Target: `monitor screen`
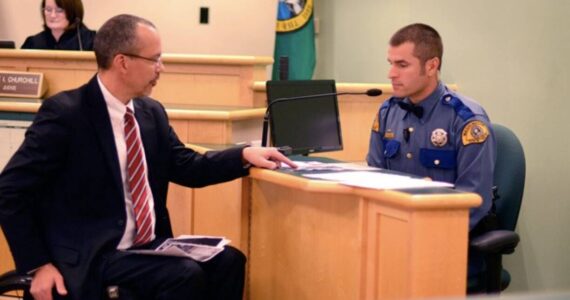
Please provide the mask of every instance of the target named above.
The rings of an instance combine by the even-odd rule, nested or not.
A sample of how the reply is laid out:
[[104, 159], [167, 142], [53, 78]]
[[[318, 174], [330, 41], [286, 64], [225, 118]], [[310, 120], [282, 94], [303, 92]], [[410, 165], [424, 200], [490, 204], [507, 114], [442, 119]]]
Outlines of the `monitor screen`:
[[[279, 147], [288, 146], [292, 148], [292, 154], [307, 154], [315, 152], [335, 151], [343, 149], [338, 104], [336, 94], [327, 96], [313, 97], [276, 102], [269, 107], [271, 141], [273, 146]], [[336, 93], [335, 80], [292, 80], [290, 81], [267, 81], [266, 86], [268, 104], [278, 99], [303, 96]]]

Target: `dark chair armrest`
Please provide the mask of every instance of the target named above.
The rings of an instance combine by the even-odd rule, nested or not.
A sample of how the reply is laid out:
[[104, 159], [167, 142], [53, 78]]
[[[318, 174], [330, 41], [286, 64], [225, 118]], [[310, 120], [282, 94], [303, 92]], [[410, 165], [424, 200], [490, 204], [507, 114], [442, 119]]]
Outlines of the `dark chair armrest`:
[[[18, 274], [15, 270], [12, 270], [0, 275], [0, 295], [10, 291], [21, 290], [29, 291], [33, 277], [29, 275]], [[113, 299], [130, 300], [137, 299], [133, 292], [127, 289], [116, 286], [109, 286], [107, 289], [107, 295], [108, 299]]]
[[0, 275], [0, 294], [10, 291], [17, 290], [25, 290], [29, 289], [32, 280], [32, 276], [19, 274], [14, 270], [12, 270]]
[[485, 233], [474, 238], [470, 240], [470, 247], [475, 250], [485, 254], [508, 254], [513, 253], [515, 248], [519, 244], [520, 239], [518, 234], [512, 231], [506, 230], [494, 230]]

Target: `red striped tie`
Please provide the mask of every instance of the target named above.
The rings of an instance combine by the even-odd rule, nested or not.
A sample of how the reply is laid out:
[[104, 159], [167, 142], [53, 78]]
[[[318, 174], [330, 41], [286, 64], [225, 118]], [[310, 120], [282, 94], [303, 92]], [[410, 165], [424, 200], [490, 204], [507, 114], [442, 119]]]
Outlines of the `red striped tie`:
[[147, 185], [145, 165], [143, 158], [143, 150], [140, 138], [136, 129], [136, 122], [132, 110], [127, 107], [127, 111], [124, 118], [125, 122], [125, 138], [127, 150], [127, 172], [129, 189], [131, 194], [136, 224], [136, 234], [133, 243], [134, 246], [144, 244], [150, 242], [152, 235], [152, 220], [149, 202], [150, 191]]

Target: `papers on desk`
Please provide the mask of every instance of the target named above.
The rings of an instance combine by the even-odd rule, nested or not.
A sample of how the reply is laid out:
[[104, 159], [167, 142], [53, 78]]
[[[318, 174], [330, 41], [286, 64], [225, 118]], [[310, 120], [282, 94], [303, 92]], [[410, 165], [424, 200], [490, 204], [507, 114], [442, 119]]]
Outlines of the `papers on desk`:
[[303, 176], [310, 178], [334, 181], [346, 185], [374, 189], [405, 189], [418, 188], [441, 187], [453, 187], [453, 184], [445, 182], [433, 181], [422, 179], [414, 178], [407, 176], [383, 173], [379, 172], [359, 171], [341, 171], [343, 172], [338, 172], [303, 174]]
[[[367, 171], [378, 170], [378, 168], [370, 167], [366, 165], [362, 164], [352, 163], [326, 163], [314, 161], [294, 161], [298, 168], [295, 170], [302, 171]], [[290, 168], [287, 164], [282, 164], [281, 168], [285, 169]]]
[[140, 249], [126, 250], [127, 252], [140, 254], [169, 256], [188, 257], [201, 262], [207, 261], [214, 257], [223, 250], [225, 245], [229, 244], [231, 241], [223, 237], [209, 236], [186, 235], [182, 235], [175, 238], [170, 238], [165, 241], [155, 249]]

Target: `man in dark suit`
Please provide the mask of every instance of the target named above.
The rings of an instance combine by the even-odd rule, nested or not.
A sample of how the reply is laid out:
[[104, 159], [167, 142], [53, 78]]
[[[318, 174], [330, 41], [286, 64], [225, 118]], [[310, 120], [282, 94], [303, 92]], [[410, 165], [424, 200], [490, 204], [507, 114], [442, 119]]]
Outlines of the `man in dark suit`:
[[248, 165], [275, 169], [282, 162], [295, 165], [273, 148], [249, 147], [199, 154], [183, 146], [168, 123], [166, 112], [160, 103], [148, 97], [164, 69], [161, 59], [161, 41], [154, 25], [145, 19], [129, 15], [119, 15], [108, 20], [100, 29], [95, 40], [95, 52], [99, 71], [87, 84], [77, 89], [60, 93], [44, 101], [27, 133], [23, 143], [0, 175], [0, 221], [14, 257], [18, 272], [34, 274], [30, 292], [37, 299], [67, 298], [76, 299], [102, 299], [104, 286], [112, 284], [128, 288], [144, 299], [242, 299], [245, 256], [230, 246], [210, 261], [203, 263], [184, 258], [138, 255], [120, 251], [135, 247], [151, 247], [172, 235], [166, 204], [168, 183], [172, 182], [191, 187], [199, 187], [231, 180], [248, 174]]

